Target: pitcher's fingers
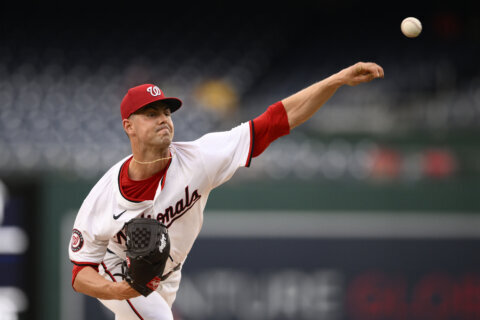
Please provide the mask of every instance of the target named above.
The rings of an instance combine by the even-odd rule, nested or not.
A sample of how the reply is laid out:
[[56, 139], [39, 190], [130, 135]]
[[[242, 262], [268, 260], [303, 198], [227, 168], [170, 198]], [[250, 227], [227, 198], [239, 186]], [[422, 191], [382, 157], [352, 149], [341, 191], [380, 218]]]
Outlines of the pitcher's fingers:
[[378, 65], [377, 66], [379, 72], [379, 76], [380, 78], [384, 78], [384, 71], [382, 67]]
[[356, 77], [357, 84], [360, 83], [368, 82], [373, 80], [374, 78], [375, 80], [375, 74], [373, 73], [368, 73]]
[[356, 70], [360, 70], [364, 71], [361, 73], [365, 74], [368, 73], [372, 73], [374, 74], [376, 78], [383, 78], [384, 74], [383, 68], [377, 64], [372, 62], [367, 62], [365, 63], [361, 63], [361, 66]]

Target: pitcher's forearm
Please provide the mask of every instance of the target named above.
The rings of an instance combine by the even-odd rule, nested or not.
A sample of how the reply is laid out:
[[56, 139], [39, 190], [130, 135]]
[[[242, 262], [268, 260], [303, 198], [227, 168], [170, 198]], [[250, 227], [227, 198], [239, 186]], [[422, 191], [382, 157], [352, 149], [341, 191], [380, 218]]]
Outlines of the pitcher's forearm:
[[96, 272], [92, 267], [86, 267], [80, 270], [75, 279], [74, 285], [74, 289], [78, 292], [88, 295], [92, 297], [107, 300], [115, 299], [120, 300], [129, 299], [141, 295], [128, 285], [125, 281], [119, 282], [114, 282], [107, 280]]
[[355, 86], [361, 83], [365, 83], [377, 78], [383, 78], [384, 74], [383, 69], [375, 63], [366, 63], [360, 62], [342, 70], [337, 73], [298, 92], [282, 100], [284, 106], [288, 117], [288, 121], [291, 129], [296, 127], [311, 118], [333, 95], [339, 87], [346, 84], [350, 86]]
[[335, 74], [300, 91], [282, 100], [284, 106], [287, 113], [290, 129], [292, 129], [303, 123], [313, 116], [333, 95], [342, 84], [341, 79]]

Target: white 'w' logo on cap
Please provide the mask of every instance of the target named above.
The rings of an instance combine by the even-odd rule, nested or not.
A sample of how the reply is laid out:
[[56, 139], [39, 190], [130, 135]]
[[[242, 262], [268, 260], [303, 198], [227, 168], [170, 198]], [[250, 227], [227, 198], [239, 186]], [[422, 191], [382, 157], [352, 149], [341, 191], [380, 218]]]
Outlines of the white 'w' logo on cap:
[[156, 86], [151, 86], [146, 89], [148, 93], [149, 92], [152, 96], [158, 96], [162, 94], [161, 90]]

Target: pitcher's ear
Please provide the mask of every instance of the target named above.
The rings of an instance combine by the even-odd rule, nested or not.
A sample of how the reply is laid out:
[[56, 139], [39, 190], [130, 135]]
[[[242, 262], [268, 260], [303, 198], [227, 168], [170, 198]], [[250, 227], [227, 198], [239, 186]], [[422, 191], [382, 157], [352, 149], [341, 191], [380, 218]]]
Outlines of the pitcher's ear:
[[125, 132], [126, 132], [127, 136], [130, 136], [133, 131], [134, 131], [133, 126], [131, 119], [132, 116], [127, 119], [123, 119], [122, 122], [123, 127]]

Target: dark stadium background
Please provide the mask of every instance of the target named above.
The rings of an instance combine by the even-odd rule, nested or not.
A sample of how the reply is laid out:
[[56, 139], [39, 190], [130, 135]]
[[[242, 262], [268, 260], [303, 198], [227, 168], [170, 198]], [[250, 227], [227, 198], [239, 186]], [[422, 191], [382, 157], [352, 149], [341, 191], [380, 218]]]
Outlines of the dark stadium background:
[[[343, 88], [309, 121], [275, 143], [247, 169], [241, 169], [227, 184], [212, 192], [206, 211], [204, 228], [187, 261], [174, 310], [177, 319], [480, 319], [480, 263], [478, 254], [480, 231], [480, 145], [480, 17], [473, 1], [399, 2], [377, 1], [296, 1], [278, 2], [248, 1], [229, 2], [37, 1], [12, 2], [0, 4], [0, 179], [8, 189], [0, 233], [0, 313], [7, 319], [114, 319], [100, 304], [71, 290], [67, 246], [75, 213], [88, 192], [104, 171], [129, 152], [128, 142], [120, 127], [119, 104], [127, 88], [146, 81], [156, 83], [169, 95], [181, 97], [185, 104], [173, 117], [177, 141], [194, 139], [209, 131], [228, 129], [262, 113], [269, 105], [357, 61], [375, 61], [385, 68], [385, 79], [353, 88]], [[409, 15], [421, 19], [424, 30], [417, 39], [408, 39], [400, 33], [400, 21]]]

